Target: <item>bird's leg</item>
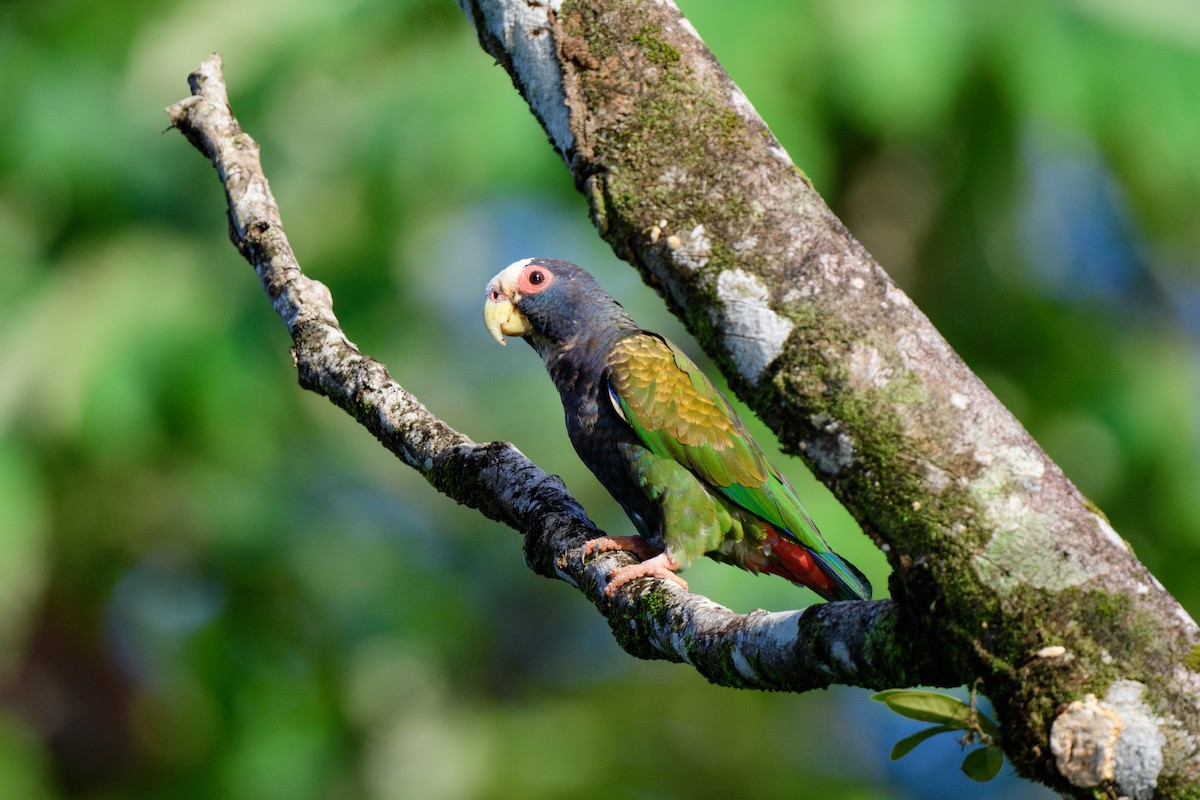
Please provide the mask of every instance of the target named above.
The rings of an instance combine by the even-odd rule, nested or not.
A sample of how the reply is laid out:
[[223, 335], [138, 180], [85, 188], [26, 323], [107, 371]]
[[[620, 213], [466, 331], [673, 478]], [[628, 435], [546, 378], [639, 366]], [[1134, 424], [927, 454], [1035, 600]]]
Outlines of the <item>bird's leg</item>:
[[674, 582], [686, 591], [688, 587], [686, 581], [674, 573], [681, 567], [666, 551], [651, 544], [640, 536], [609, 537], [605, 536], [587, 541], [584, 546], [584, 556], [615, 550], [631, 552], [641, 559], [640, 563], [617, 568], [608, 575], [609, 582], [605, 589], [605, 595], [610, 598], [614, 596], [617, 590], [628, 582], [641, 577], [655, 577]]

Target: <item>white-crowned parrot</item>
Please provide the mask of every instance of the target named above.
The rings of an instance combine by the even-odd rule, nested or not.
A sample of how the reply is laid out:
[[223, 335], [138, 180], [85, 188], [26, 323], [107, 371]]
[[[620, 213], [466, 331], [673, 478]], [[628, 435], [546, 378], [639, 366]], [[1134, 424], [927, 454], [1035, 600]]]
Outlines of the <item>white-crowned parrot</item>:
[[756, 573], [777, 574], [830, 600], [870, 599], [872, 586], [858, 569], [831, 551], [790, 485], [768, 461], [724, 396], [683, 352], [663, 336], [641, 329], [620, 305], [583, 268], [557, 259], [524, 259], [505, 268], [487, 285], [484, 315], [488, 331], [502, 345], [506, 336], [523, 336], [540, 355], [562, 398], [569, 437], [580, 457], [631, 518], [639, 537], [603, 537], [587, 543], [586, 553], [616, 549], [632, 551], [644, 560], [615, 570], [608, 576], [607, 596], [637, 577], [654, 576], [687, 585], [676, 573], [702, 554]]

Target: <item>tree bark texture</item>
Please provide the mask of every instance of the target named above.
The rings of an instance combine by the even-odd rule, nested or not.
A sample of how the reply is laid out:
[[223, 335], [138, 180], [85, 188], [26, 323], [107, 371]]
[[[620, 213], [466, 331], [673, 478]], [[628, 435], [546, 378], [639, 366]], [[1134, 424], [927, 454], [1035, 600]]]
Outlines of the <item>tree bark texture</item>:
[[598, 232], [655, 287], [724, 370], [734, 389], [777, 433], [785, 449], [800, 454], [884, 550], [891, 564], [897, 650], [936, 652], [938, 679], [980, 684], [1001, 717], [1004, 749], [1021, 774], [1078, 796], [1200, 797], [1200, 630], [1189, 615], [1137, 559], [1108, 521], [1074, 486], [835, 217], [671, 0], [459, 0], [486, 51], [502, 63], [542, 124], [588, 202]]

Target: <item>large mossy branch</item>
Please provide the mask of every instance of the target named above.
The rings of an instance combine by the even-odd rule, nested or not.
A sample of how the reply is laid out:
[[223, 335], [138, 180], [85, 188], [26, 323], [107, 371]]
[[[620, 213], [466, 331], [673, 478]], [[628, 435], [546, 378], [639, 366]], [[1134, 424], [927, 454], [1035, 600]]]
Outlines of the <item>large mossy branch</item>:
[[[630, 0], [535, 2], [528, 0], [459, 0], [486, 50], [502, 63], [544, 127], [588, 203], [598, 232], [655, 287], [724, 370], [733, 388], [775, 430], [786, 450], [802, 455], [886, 552], [894, 571], [890, 584], [903, 626], [938, 652], [950, 674], [977, 678], [1001, 714], [1005, 751], [1023, 774], [1086, 797], [1093, 788], [1133, 796], [1188, 796], [1200, 778], [1200, 678], [1194, 657], [1200, 638], [1196, 624], [1135, 557], [1130, 548], [954, 352], [925, 317], [836, 218], [673, 3]], [[1088, 696], [1126, 723], [1124, 734], [1112, 739], [1110, 727], [1081, 725], [1066, 709]], [[1130, 739], [1144, 717], [1157, 719], [1151, 739]], [[1138, 686], [1144, 709], [1121, 706], [1130, 686]], [[1084, 753], [1098, 754], [1094, 768], [1082, 764]]]
[[356, 419], [385, 446], [447, 496], [523, 533], [526, 562], [539, 574], [575, 585], [599, 608], [624, 649], [640, 657], [690, 663], [712, 681], [732, 687], [802, 692], [836, 683], [880, 688], [921, 683], [958, 683], [964, 677], [946, 673], [945, 664], [900, 631], [896, 605], [891, 601], [828, 604], [794, 612], [738, 614], [668, 582], [646, 579], [630, 583], [611, 601], [600, 591], [610, 570], [633, 560], [627, 553], [611, 553], [583, 561], [582, 544], [600, 534], [557, 477], [548, 475], [507, 442], [477, 443], [446, 425], [390, 376], [384, 365], [362, 354], [348, 339], [337, 322], [328, 288], [304, 275], [290, 247], [253, 138], [242, 131], [230, 108], [218, 55], [211, 56], [189, 78], [193, 95], [167, 109], [172, 125], [214, 163], [226, 191], [232, 242], [253, 266], [274, 307], [289, 329], [300, 385], [324, 396]]

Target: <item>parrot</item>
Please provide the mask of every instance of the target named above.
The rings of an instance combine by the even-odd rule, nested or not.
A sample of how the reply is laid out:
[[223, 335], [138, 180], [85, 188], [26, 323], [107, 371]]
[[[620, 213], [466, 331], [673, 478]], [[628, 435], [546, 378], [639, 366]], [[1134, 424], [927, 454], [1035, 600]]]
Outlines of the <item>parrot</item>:
[[759, 574], [773, 574], [810, 589], [825, 600], [867, 600], [872, 588], [863, 573], [831, 550], [789, 483], [768, 461], [725, 396], [681, 349], [661, 335], [642, 329], [584, 268], [563, 260], [530, 257], [513, 263], [492, 278], [485, 289], [484, 322], [491, 336], [502, 346], [508, 336], [522, 336], [541, 357], [562, 401], [568, 436], [578, 455], [631, 519], [636, 536], [599, 537], [584, 544], [584, 556], [617, 549], [632, 552], [640, 561], [609, 572], [604, 592], [610, 598], [624, 585], [643, 576], [670, 580], [686, 590], [688, 584], [677, 574], [702, 555]]

